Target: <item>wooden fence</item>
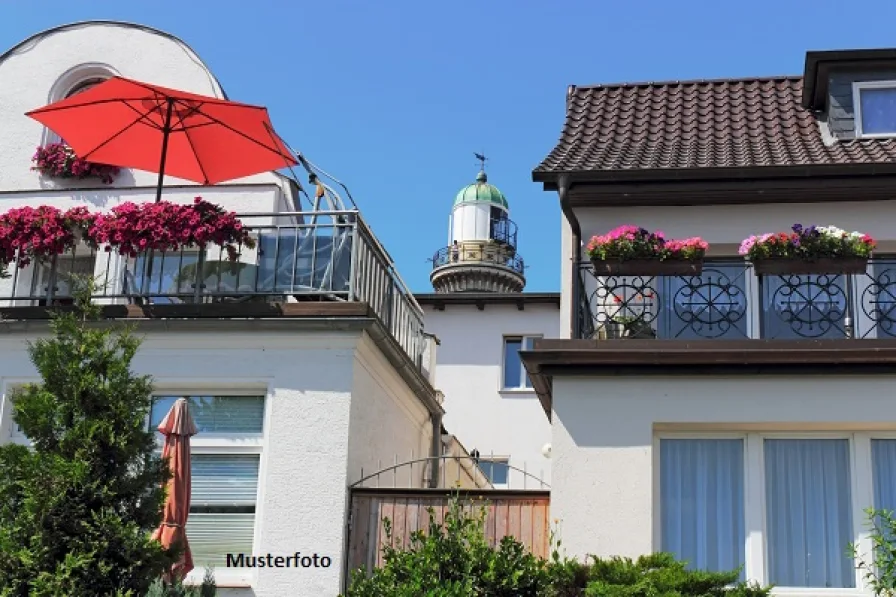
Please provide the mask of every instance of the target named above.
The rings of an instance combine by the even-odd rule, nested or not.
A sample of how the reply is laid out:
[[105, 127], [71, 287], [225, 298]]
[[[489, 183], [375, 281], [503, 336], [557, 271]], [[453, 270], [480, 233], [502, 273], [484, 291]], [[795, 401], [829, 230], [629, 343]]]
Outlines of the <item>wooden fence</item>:
[[392, 522], [392, 547], [409, 545], [411, 535], [414, 531], [427, 529], [430, 521], [429, 508], [433, 508], [436, 520], [442, 521], [452, 495], [459, 495], [466, 508], [486, 507], [485, 533], [490, 544], [495, 545], [506, 535], [517, 539], [536, 555], [547, 558], [550, 548], [549, 492], [538, 490], [504, 490], [460, 491], [448, 489], [402, 489], [356, 488], [351, 490], [351, 500], [347, 547], [347, 566], [350, 571], [361, 568], [368, 571], [382, 564], [382, 549], [388, 542], [383, 524], [384, 518]]

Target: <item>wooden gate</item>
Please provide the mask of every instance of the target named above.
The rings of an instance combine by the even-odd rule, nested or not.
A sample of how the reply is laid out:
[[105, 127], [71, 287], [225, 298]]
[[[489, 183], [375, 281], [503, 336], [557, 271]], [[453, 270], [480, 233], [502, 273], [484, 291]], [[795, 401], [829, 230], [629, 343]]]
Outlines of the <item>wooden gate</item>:
[[388, 542], [383, 525], [384, 518], [392, 522], [392, 547], [409, 545], [411, 535], [414, 531], [427, 529], [431, 518], [427, 508], [432, 508], [436, 519], [441, 521], [453, 496], [458, 496], [467, 508], [486, 508], [485, 534], [490, 544], [495, 545], [505, 536], [515, 537], [537, 556], [548, 557], [550, 548], [549, 490], [503, 490], [497, 489], [462, 491], [447, 489], [409, 489], [351, 488], [347, 549], [347, 566], [349, 570], [364, 569], [368, 571], [382, 564], [382, 549]]

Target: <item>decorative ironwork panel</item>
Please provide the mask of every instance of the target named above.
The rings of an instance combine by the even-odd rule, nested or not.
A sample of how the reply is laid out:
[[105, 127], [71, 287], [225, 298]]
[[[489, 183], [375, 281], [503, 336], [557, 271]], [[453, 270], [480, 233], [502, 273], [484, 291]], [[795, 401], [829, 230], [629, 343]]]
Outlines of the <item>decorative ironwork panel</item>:
[[762, 337], [770, 339], [797, 338], [841, 338], [850, 336], [853, 323], [850, 277], [841, 275], [787, 275], [763, 277], [763, 290]]
[[706, 263], [701, 276], [671, 277], [666, 279], [666, 294], [670, 296], [669, 309], [663, 312], [665, 336], [682, 339], [749, 338], [748, 323], [748, 294], [751, 289], [747, 274], [749, 270], [743, 262], [731, 263]]
[[858, 337], [867, 338], [872, 337], [896, 337], [896, 257], [888, 257], [881, 259], [875, 259], [871, 264], [871, 275], [864, 277], [859, 277], [856, 281], [857, 291], [860, 295], [859, 303], [861, 310], [857, 321]]

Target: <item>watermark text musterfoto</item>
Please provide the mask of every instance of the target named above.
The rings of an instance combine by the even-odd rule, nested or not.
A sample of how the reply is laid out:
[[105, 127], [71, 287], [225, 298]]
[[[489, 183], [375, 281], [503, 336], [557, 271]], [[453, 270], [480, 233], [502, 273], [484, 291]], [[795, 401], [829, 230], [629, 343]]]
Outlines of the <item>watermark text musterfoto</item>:
[[257, 555], [241, 553], [234, 554], [230, 553], [226, 554], [226, 567], [233, 568], [329, 568], [332, 562], [330, 557], [317, 554], [303, 555], [298, 551], [292, 555], [286, 556], [270, 554]]

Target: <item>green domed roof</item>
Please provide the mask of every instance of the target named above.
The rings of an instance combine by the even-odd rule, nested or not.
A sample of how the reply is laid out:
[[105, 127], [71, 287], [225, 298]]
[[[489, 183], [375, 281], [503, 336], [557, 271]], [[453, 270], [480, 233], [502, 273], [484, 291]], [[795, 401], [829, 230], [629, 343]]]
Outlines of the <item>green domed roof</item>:
[[502, 192], [496, 187], [487, 183], [487, 176], [484, 171], [480, 171], [476, 178], [476, 182], [465, 187], [458, 193], [454, 202], [455, 207], [463, 203], [486, 202], [508, 209], [508, 203]]

